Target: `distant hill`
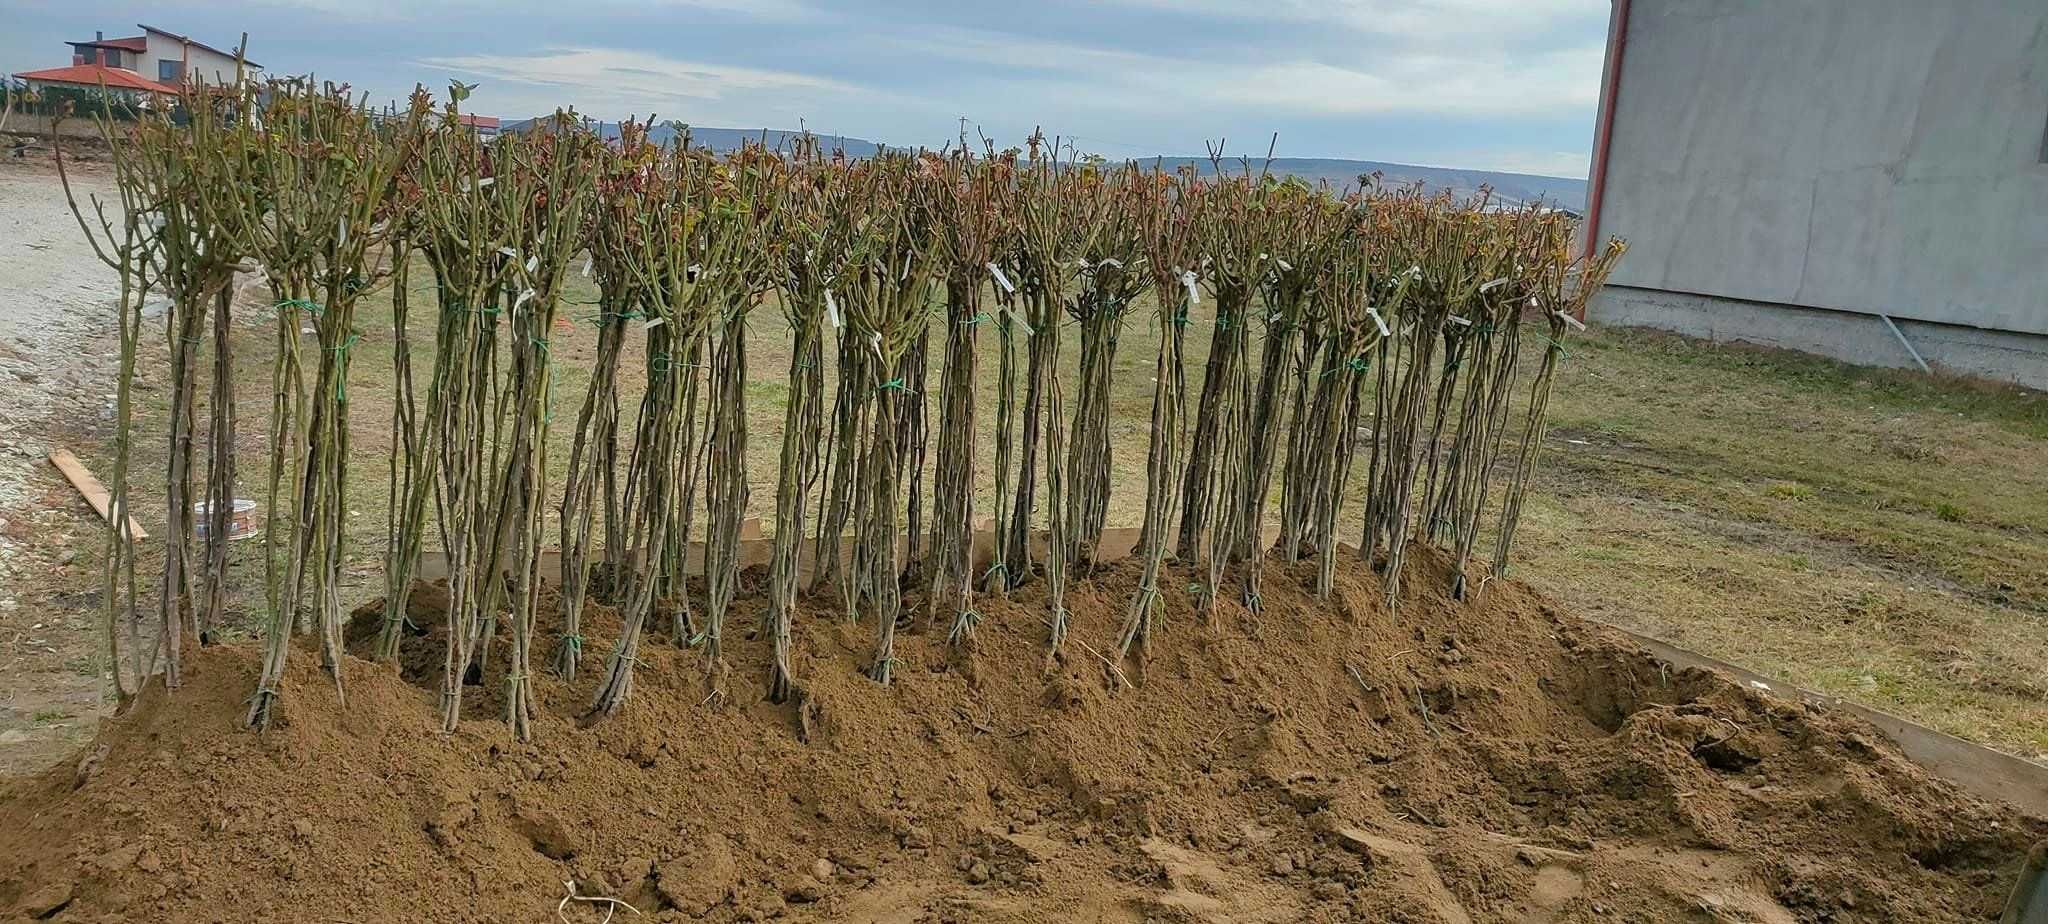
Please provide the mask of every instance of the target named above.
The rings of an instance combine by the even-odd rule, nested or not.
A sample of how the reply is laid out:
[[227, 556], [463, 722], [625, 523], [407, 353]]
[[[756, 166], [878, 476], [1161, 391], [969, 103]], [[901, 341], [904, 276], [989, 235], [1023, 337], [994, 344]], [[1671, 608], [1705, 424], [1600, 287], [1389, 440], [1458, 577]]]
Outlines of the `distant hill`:
[[[692, 126], [687, 127], [693, 144], [721, 152], [736, 150], [746, 141], [774, 148], [782, 147], [801, 136], [803, 132], [768, 129], [745, 129]], [[838, 150], [850, 157], [869, 157], [881, 150], [881, 145], [864, 139], [813, 133], [827, 153]], [[658, 144], [668, 143], [677, 135], [674, 129], [665, 125], [650, 130], [650, 140]], [[599, 123], [597, 128], [605, 139], [612, 140], [619, 136], [619, 125], [615, 122]], [[504, 123], [503, 131], [524, 132], [537, 120], [527, 119]]]
[[[1357, 183], [1359, 176], [1379, 172], [1383, 186], [1406, 186], [1419, 182], [1431, 190], [1448, 190], [1457, 195], [1472, 195], [1483, 185], [1491, 188], [1496, 198], [1508, 206], [1539, 202], [1578, 213], [1584, 210], [1587, 187], [1586, 179], [1326, 158], [1275, 158], [1270, 166], [1273, 172], [1297, 176], [1312, 183], [1326, 181], [1337, 188]], [[744, 142], [762, 143], [772, 148], [783, 146], [803, 133], [785, 130], [724, 128], [689, 126], [692, 142], [721, 152], [735, 150]], [[826, 151], [842, 150], [850, 157], [870, 157], [884, 146], [870, 140], [832, 135], [818, 135]], [[1156, 161], [1169, 172], [1191, 164], [1205, 174], [1213, 170], [1207, 157], [1159, 157], [1139, 160], [1148, 166]], [[662, 144], [674, 138], [674, 130], [664, 126], [651, 131], [652, 140]], [[505, 123], [504, 131], [525, 131], [535, 122], [531, 119]], [[608, 140], [618, 136], [618, 123], [603, 123], [599, 129]], [[1226, 169], [1239, 169], [1239, 161], [1225, 160]]]
[[[1457, 195], [1471, 195], [1483, 185], [1491, 188], [1496, 198], [1508, 205], [1540, 202], [1574, 212], [1583, 212], [1587, 187], [1586, 179], [1326, 158], [1274, 158], [1270, 168], [1276, 173], [1295, 175], [1310, 182], [1326, 181], [1337, 187], [1355, 184], [1361, 175], [1379, 172], [1383, 186], [1400, 187], [1420, 182], [1433, 191], [1447, 189]], [[1207, 158], [1166, 157], [1158, 159], [1166, 170], [1175, 170], [1185, 164], [1195, 166], [1205, 174], [1213, 171]], [[1241, 162], [1226, 159], [1225, 170], [1241, 170]], [[1256, 170], [1261, 162], [1255, 159], [1250, 162]]]

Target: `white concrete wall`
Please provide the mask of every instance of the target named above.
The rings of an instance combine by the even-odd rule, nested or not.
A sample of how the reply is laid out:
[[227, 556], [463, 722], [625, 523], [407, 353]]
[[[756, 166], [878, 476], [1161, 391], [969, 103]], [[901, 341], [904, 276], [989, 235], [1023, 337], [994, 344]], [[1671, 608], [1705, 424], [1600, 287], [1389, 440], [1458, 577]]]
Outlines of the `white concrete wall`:
[[187, 62], [186, 75], [189, 79], [203, 78], [210, 84], [223, 84], [232, 82], [236, 74], [236, 64], [232, 55], [221, 54], [193, 45], [186, 45], [173, 37], [153, 32], [145, 32], [147, 49], [140, 57], [135, 70], [143, 77], [153, 80], [160, 80], [160, 61]]
[[1589, 306], [1588, 318], [1600, 324], [1651, 327], [1720, 342], [1745, 343], [1821, 355], [1861, 365], [1909, 369], [1918, 368], [1898, 337], [1902, 335], [1925, 361], [1941, 371], [2021, 384], [2034, 389], [2048, 390], [2048, 337], [1899, 318], [1897, 336], [1875, 315], [1609, 285]]
[[[1631, 247], [1612, 281], [1618, 286], [1870, 314], [2048, 336], [2048, 71], [2048, 0], [1633, 0], [1611, 143], [1601, 233], [1627, 238]], [[1618, 299], [1602, 298], [1612, 316]]]

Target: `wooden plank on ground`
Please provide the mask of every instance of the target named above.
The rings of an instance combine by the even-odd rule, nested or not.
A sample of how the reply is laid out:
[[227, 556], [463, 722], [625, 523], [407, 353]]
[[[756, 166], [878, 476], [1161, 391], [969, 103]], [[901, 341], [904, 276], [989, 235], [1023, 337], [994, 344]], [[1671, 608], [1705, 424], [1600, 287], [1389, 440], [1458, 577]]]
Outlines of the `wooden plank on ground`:
[[[48, 455], [49, 461], [67, 478], [74, 487], [103, 519], [109, 518], [112, 503], [110, 494], [103, 484], [67, 449], [55, 448]], [[133, 517], [129, 516], [126, 521], [131, 540], [138, 541], [148, 536]]]

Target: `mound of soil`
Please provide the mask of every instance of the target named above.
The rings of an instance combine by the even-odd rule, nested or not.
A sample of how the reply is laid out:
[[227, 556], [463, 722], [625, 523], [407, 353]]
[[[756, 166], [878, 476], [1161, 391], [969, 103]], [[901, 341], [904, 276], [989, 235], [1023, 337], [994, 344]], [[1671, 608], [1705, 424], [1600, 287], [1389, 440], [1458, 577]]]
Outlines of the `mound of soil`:
[[[1444, 561], [1425, 554], [1398, 615], [1382, 608], [1380, 580], [1365, 568], [1341, 575], [1336, 599], [1319, 604], [1301, 591], [1311, 572], [1270, 567], [1263, 613], [1227, 608], [1209, 625], [1177, 589], [1145, 666], [1117, 686], [1101, 661], [1138, 577], [1135, 563], [1107, 567], [1069, 592], [1075, 621], [1064, 659], [1047, 666], [1036, 591], [982, 603], [985, 618], [969, 647], [948, 647], [942, 631], [900, 636], [895, 685], [884, 689], [861, 676], [874, 627], [841, 622], [825, 600], [799, 620], [801, 701], [777, 706], [761, 700], [767, 642], [740, 638], [763, 604], [748, 597], [730, 624], [722, 695], [708, 696], [701, 653], [659, 642], [644, 646], [632, 700], [619, 717], [579, 725], [618, 619], [594, 606], [584, 671], [572, 685], [544, 676], [536, 743], [516, 744], [496, 717], [503, 653], [468, 692], [470, 719], [452, 737], [437, 730], [440, 635], [431, 591], [419, 595], [401, 669], [350, 659], [344, 704], [310, 652], [295, 650], [278, 727], [259, 737], [240, 728], [259, 662], [253, 645], [196, 651], [183, 690], [153, 689], [105, 727], [83, 757], [0, 793], [0, 913], [58, 921], [570, 921], [629, 920], [951, 922], [1981, 921], [1996, 916], [2023, 854], [2048, 823], [1980, 802], [1923, 773], [1860, 721], [1760, 694], [1703, 671], [1671, 671], [1606, 631], [1562, 614], [1523, 586], [1495, 582], [1480, 605], [1444, 599]], [[358, 644], [379, 615], [374, 605], [359, 616]], [[633, 914], [569, 896], [630, 902]]]

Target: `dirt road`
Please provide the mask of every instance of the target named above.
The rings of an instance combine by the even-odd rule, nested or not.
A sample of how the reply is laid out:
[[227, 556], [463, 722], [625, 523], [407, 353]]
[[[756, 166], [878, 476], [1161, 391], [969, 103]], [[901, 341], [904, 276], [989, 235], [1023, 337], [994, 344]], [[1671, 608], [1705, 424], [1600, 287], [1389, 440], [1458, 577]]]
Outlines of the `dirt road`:
[[[112, 271], [98, 261], [80, 231], [48, 161], [0, 161], [0, 434], [0, 630], [0, 774], [42, 766], [65, 753], [90, 732], [102, 707], [102, 665], [94, 649], [97, 597], [66, 590], [92, 584], [82, 574], [98, 559], [96, 519], [45, 458], [53, 444], [78, 445], [104, 429], [111, 415], [110, 379], [114, 301]], [[104, 171], [88, 168], [74, 178], [80, 191], [107, 196], [112, 188]]]

